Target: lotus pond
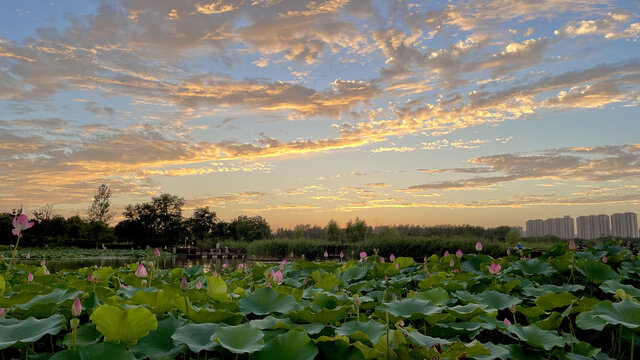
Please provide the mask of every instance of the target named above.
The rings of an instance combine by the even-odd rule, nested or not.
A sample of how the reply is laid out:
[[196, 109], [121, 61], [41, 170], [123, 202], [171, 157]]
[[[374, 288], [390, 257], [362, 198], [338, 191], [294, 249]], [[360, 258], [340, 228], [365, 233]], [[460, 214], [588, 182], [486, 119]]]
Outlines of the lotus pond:
[[0, 349], [3, 358], [58, 359], [361, 359], [633, 359], [636, 333], [640, 326], [640, 260], [627, 249], [616, 245], [600, 245], [578, 253], [561, 243], [537, 259], [528, 259], [526, 250], [497, 258], [479, 253], [432, 255], [420, 262], [405, 257], [393, 258], [362, 254], [362, 261], [331, 262], [287, 261], [274, 264], [213, 268], [206, 272], [201, 265], [185, 268], [156, 266], [154, 257], [122, 267], [89, 267], [51, 272], [45, 266], [20, 264], [10, 268], [6, 262], [0, 263]]

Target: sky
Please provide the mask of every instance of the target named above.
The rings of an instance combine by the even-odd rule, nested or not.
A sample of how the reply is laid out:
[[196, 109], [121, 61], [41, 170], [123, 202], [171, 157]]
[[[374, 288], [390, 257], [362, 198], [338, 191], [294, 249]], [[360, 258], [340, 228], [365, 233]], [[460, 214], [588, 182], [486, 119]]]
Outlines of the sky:
[[0, 2], [0, 212], [23, 206], [27, 213], [51, 203], [55, 214], [84, 216], [100, 183], [111, 186], [117, 222], [125, 205], [146, 202], [164, 192], [185, 198], [184, 215], [206, 205], [226, 222], [240, 215], [263, 216], [273, 229], [301, 224], [324, 225], [334, 218], [342, 227], [349, 219], [362, 218], [370, 225], [417, 224], [523, 225], [527, 219], [640, 211], [640, 1], [575, 0], [476, 0], [446, 1], [362, 0], [148, 0], [76, 1], [8, 0]]

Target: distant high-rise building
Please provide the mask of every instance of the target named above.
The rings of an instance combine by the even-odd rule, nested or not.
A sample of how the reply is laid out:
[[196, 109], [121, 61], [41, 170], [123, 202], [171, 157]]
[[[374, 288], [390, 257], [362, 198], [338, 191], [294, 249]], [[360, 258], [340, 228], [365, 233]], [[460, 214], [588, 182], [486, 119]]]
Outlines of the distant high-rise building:
[[634, 238], [639, 237], [638, 230], [637, 214], [628, 212], [626, 213], [616, 213], [611, 216], [611, 233], [613, 236], [625, 238]]
[[573, 238], [575, 235], [574, 219], [567, 215], [562, 218], [551, 218], [544, 220], [539, 219], [533, 220], [528, 220], [526, 223], [526, 229], [527, 237], [537, 237], [550, 235], [566, 239]]
[[611, 234], [609, 215], [600, 214], [600, 215], [579, 216], [576, 220], [578, 237], [585, 239], [593, 239], [608, 236]]
[[536, 219], [534, 220], [528, 220], [526, 223], [526, 229], [527, 237], [539, 237], [544, 236], [544, 221], [541, 219]]

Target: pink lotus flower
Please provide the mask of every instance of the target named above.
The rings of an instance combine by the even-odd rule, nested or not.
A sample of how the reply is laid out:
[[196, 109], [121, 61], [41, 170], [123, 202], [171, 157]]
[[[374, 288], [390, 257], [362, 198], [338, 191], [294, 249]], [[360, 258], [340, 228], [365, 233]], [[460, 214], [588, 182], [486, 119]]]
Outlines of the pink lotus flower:
[[392, 300], [395, 301], [397, 300], [397, 297], [395, 293], [392, 293]]
[[361, 251], [359, 255], [361, 259], [365, 259], [367, 257], [367, 253], [363, 251], [362, 253]]
[[396, 258], [394, 254], [393, 253], [389, 256], [389, 260], [392, 262], [394, 262]]
[[282, 284], [283, 280], [283, 275], [281, 271], [279, 270], [273, 274], [273, 279], [278, 285]]
[[223, 268], [227, 268], [227, 264], [225, 263], [223, 263], [222, 266]]
[[328, 252], [326, 251], [324, 251], [323, 256], [326, 258], [328, 258]]
[[45, 267], [45, 275], [50, 275], [50, 271]]
[[242, 271], [244, 266], [241, 262], [239, 265], [238, 263], [237, 269]]
[[506, 252], [507, 254], [507, 256], [509, 256], [511, 252], [511, 250], [509, 247]]
[[450, 255], [450, 254], [447, 249], [444, 253], [444, 257], [446, 257]]
[[384, 257], [380, 257], [380, 261], [381, 263], [385, 263]]
[[180, 282], [180, 289], [184, 291], [186, 291], [188, 288], [188, 283], [186, 279], [187, 278], [183, 276]]
[[33, 274], [31, 273], [29, 273], [27, 278], [29, 282], [32, 282], [34, 278]]
[[30, 223], [28, 217], [24, 214], [20, 214], [19, 216], [15, 217], [14, 218], [12, 222], [14, 229], [12, 229], [12, 234], [18, 236], [20, 235], [21, 231], [31, 228], [34, 224], [33, 220]]
[[267, 274], [267, 278], [271, 278], [270, 279], [274, 277], [272, 276], [276, 273], [271, 269], [270, 268]]
[[272, 287], [270, 283], [268, 283], [267, 282], [266, 287], [271, 288]]
[[511, 325], [510, 321], [506, 318], [504, 319], [504, 323], [507, 325]]
[[602, 258], [602, 262], [605, 263], [607, 263], [607, 258], [605, 254]]
[[31, 257], [30, 252], [28, 252], [26, 256], [26, 259], [30, 259]]
[[0, 308], [0, 319], [4, 319], [6, 316], [6, 312], [5, 308]]
[[461, 259], [463, 255], [462, 251], [459, 248], [456, 253], [456, 257], [459, 259]]
[[202, 288], [202, 284], [200, 280], [198, 280], [196, 284], [196, 289], [200, 290]]
[[155, 256], [159, 257], [161, 254], [158, 248], [155, 248], [154, 252]]
[[140, 263], [135, 273], [135, 275], [139, 278], [146, 278], [148, 274], [147, 273], [145, 266], [141, 263]]
[[454, 267], [455, 263], [453, 259], [451, 259], [450, 262], [450, 267]]
[[576, 250], [576, 245], [574, 239], [570, 239], [569, 244], [569, 248], [572, 250]]
[[475, 246], [476, 251], [478, 251], [478, 252], [482, 250], [482, 243], [478, 241]]
[[398, 270], [399, 270], [399, 263], [396, 263], [395, 265], [395, 269]]
[[213, 277], [218, 277], [217, 271], [215, 269], [212, 274]]
[[91, 282], [93, 281], [93, 277], [92, 274], [88, 274], [87, 279], [87, 281]]
[[499, 264], [491, 263], [489, 271], [492, 274], [499, 274], [501, 270], [501, 265]]
[[82, 305], [79, 298], [76, 298], [73, 304], [72, 303], [71, 312], [73, 317], [79, 317], [82, 311]]
[[46, 265], [46, 261], [47, 260], [43, 259], [40, 264], [41, 266], [45, 266]]
[[339, 255], [341, 259], [344, 257], [344, 254], [342, 250]]

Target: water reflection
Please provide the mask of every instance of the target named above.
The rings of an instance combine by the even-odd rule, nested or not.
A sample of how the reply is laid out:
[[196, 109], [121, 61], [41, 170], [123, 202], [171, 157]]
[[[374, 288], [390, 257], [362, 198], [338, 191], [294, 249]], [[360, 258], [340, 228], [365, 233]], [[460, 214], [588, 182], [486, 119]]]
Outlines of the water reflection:
[[[100, 267], [111, 267], [115, 268], [124, 266], [130, 263], [136, 263], [144, 259], [132, 257], [90, 257], [86, 258], [72, 258], [50, 259], [46, 259], [46, 265], [50, 272], [58, 272], [64, 269], [70, 270], [74, 270], [79, 268], [95, 266]], [[152, 258], [158, 268], [163, 269], [181, 267], [190, 267], [196, 265], [202, 265], [205, 271], [219, 270], [224, 266], [231, 268], [235, 268], [240, 264], [246, 266], [253, 262], [245, 259], [235, 258], [189, 258], [176, 256], [170, 257]], [[16, 262], [36, 266], [41, 264], [42, 259], [16, 259]]]

